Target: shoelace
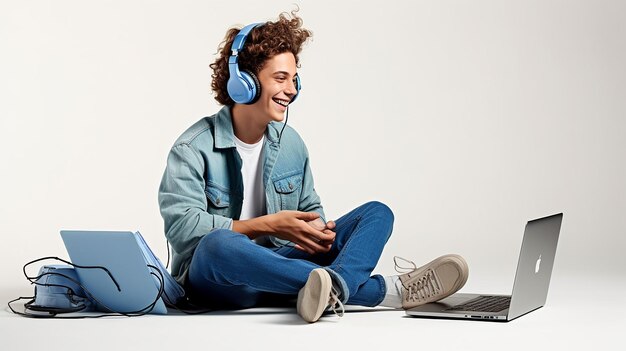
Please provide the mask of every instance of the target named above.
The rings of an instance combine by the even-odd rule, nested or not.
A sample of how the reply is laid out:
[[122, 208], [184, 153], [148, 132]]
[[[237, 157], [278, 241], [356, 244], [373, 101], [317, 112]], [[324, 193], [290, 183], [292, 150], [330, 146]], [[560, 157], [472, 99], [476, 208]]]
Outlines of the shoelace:
[[[442, 285], [438, 277], [432, 269], [428, 269], [419, 279], [408, 284], [408, 286], [401, 282], [404, 288], [408, 290], [408, 294], [406, 296], [406, 300], [411, 302], [423, 300], [440, 294], [442, 290]], [[417, 267], [414, 262], [398, 256], [394, 256], [395, 271], [401, 274], [409, 273], [417, 269]], [[410, 263], [412, 267], [404, 267], [399, 264], [398, 260]]]
[[[344, 305], [338, 297], [338, 293], [336, 289], [333, 287], [331, 287], [331, 290], [329, 302], [329, 306], [336, 315], [340, 317], [343, 317], [345, 311], [344, 306]], [[340, 311], [337, 310], [340, 309]]]
[[[407, 273], [414, 270], [418, 268], [414, 262], [399, 256], [394, 256], [395, 271], [401, 274]], [[413, 266], [411, 267], [402, 267], [399, 263], [398, 265], [398, 260], [400, 260], [411, 264]]]

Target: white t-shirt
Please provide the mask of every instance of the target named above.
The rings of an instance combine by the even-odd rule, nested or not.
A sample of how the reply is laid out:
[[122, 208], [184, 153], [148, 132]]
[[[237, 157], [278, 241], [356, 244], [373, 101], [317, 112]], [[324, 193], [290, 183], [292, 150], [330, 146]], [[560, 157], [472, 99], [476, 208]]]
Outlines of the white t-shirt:
[[265, 193], [263, 185], [263, 162], [262, 153], [265, 137], [264, 135], [258, 143], [248, 144], [235, 137], [236, 148], [242, 160], [242, 167], [241, 171], [243, 180], [243, 186], [244, 190], [242, 211], [240, 216], [240, 220], [245, 220], [258, 217], [266, 214], [266, 204]]

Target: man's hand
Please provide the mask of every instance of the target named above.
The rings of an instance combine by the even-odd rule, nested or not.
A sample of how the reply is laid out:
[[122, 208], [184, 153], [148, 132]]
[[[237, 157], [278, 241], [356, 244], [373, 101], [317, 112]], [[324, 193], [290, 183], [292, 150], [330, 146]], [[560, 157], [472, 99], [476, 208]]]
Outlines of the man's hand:
[[280, 212], [248, 220], [238, 221], [233, 221], [233, 230], [237, 232], [242, 233], [252, 238], [262, 235], [270, 235], [293, 242], [296, 248], [311, 254], [328, 252], [330, 249], [335, 238], [335, 234], [332, 230], [335, 226], [334, 222], [329, 222], [330, 225], [323, 223], [318, 213], [314, 212], [288, 211], [280, 211]]
[[[321, 231], [325, 234], [332, 235], [332, 240], [324, 240], [319, 242], [322, 246], [327, 247], [328, 250], [324, 252], [327, 252], [331, 248], [334, 242], [336, 233], [332, 230], [336, 227], [335, 221], [331, 221], [324, 223], [322, 219], [318, 217], [315, 219], [307, 222], [310, 226], [317, 230]], [[296, 248], [300, 248], [297, 246], [296, 244]]]

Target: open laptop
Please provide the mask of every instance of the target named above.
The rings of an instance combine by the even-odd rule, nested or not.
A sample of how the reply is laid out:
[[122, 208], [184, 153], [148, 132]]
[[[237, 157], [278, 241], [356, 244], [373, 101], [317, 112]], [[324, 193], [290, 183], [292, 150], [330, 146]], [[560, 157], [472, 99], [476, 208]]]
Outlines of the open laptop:
[[544, 306], [547, 296], [563, 214], [559, 213], [554, 215], [529, 221], [526, 225], [513, 288], [512, 295], [496, 295], [457, 293], [439, 301], [418, 306], [406, 311], [407, 316], [422, 317], [468, 319], [473, 319], [489, 321], [509, 321]]
[[[99, 310], [107, 312], [117, 312], [133, 314], [153, 313], [158, 314], [166, 314], [167, 310], [163, 298], [172, 303], [182, 293], [182, 289], [173, 279], [159, 260], [154, 255], [138, 232], [112, 231], [96, 231], [62, 230], [61, 235], [71, 260], [75, 265], [92, 267], [96, 266], [105, 267], [110, 273], [100, 268], [75, 268], [79, 280], [83, 286], [97, 301]], [[162, 286], [167, 293], [160, 294]]]

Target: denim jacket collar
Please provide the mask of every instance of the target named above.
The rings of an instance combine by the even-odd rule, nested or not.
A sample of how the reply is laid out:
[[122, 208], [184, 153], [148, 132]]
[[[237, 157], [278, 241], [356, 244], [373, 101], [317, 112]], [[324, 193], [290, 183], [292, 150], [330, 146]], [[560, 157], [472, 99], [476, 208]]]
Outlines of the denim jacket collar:
[[[231, 106], [224, 106], [217, 114], [215, 121], [215, 130], [214, 134], [215, 142], [215, 147], [219, 149], [229, 148], [233, 148], [235, 147], [233, 126], [231, 110]], [[278, 134], [277, 122], [271, 122], [266, 129], [265, 135], [268, 141], [273, 144], [278, 144]]]

